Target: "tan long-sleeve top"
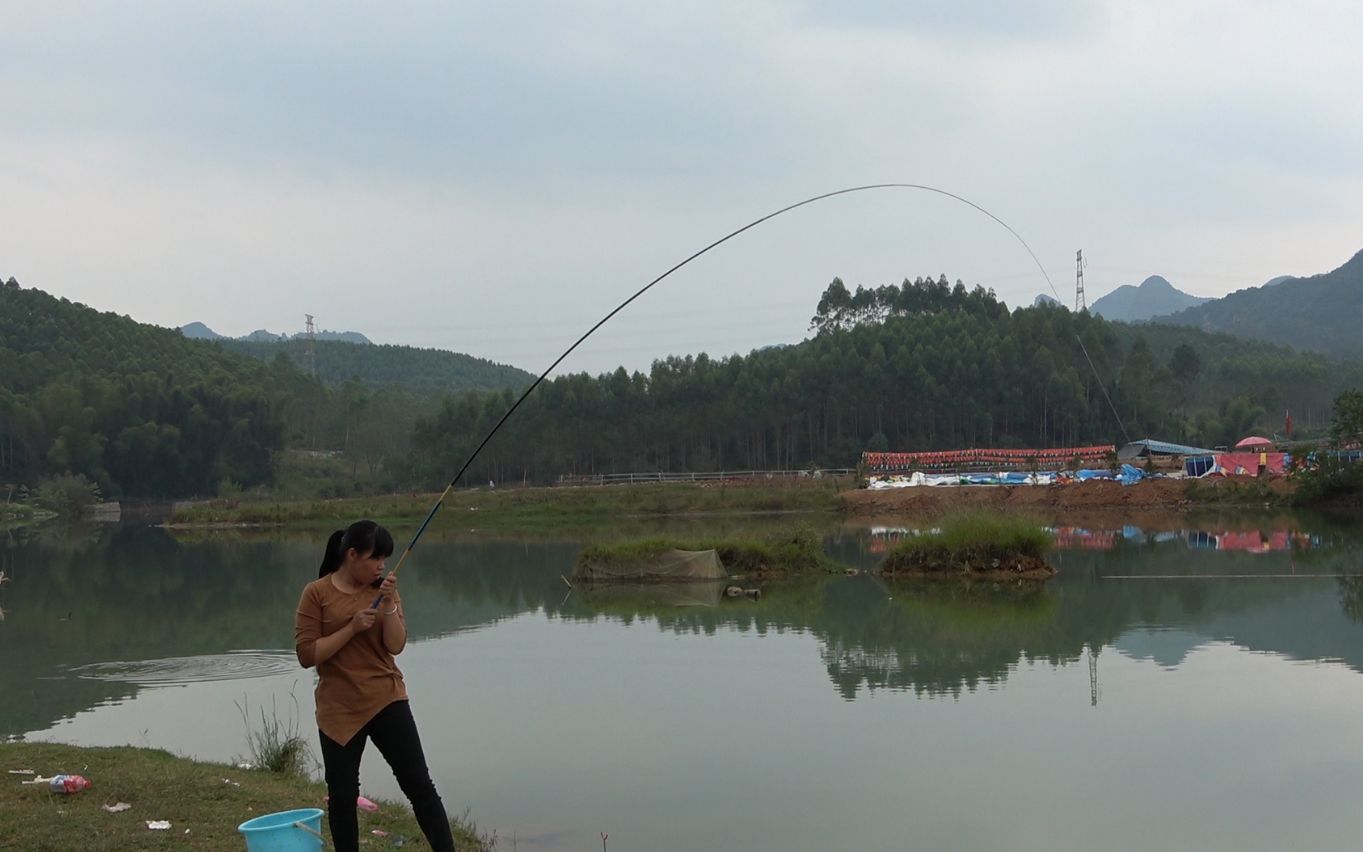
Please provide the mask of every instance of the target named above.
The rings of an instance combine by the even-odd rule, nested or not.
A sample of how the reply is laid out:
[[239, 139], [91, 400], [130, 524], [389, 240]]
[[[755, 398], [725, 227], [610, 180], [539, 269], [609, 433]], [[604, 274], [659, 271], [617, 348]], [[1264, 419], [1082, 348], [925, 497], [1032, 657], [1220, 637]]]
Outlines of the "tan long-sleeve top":
[[[318, 680], [315, 693], [317, 727], [331, 740], [344, 745], [382, 709], [391, 703], [408, 698], [402, 674], [382, 640], [382, 621], [380, 617], [369, 630], [357, 634], [329, 658], [317, 666]], [[296, 614], [295, 631], [296, 653], [305, 667], [312, 660], [312, 645], [320, 638], [344, 628], [356, 612], [371, 605], [376, 592], [368, 586], [349, 594], [337, 589], [329, 574], [307, 585], [302, 592]], [[387, 607], [401, 604], [396, 597], [384, 600]]]

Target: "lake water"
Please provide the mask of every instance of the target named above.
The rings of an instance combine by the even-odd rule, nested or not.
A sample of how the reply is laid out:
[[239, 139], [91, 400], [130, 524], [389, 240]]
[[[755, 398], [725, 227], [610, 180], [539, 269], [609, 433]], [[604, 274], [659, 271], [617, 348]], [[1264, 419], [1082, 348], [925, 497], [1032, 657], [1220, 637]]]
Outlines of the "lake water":
[[[427, 538], [402, 572], [412, 643], [400, 658], [434, 777], [451, 813], [469, 813], [509, 849], [595, 849], [608, 831], [610, 850], [1172, 849], [1255, 850], [1355, 848], [1363, 789], [1363, 579], [1359, 540], [1346, 530], [1281, 518], [1207, 523], [1158, 533], [1129, 527], [1059, 528], [1058, 574], [1041, 589], [886, 584], [867, 575], [764, 584], [760, 601], [701, 599], [686, 607], [663, 591], [586, 595], [565, 586], [579, 542]], [[0, 738], [50, 739], [88, 745], [144, 745], [226, 762], [247, 752], [240, 706], [296, 716], [313, 743], [311, 677], [292, 659], [292, 615], [300, 587], [315, 576], [323, 535], [178, 540], [155, 528], [126, 527], [0, 535], [0, 607]], [[852, 566], [871, 567], [899, 529], [831, 534], [829, 551]], [[365, 793], [400, 798], [386, 766], [372, 749], [362, 772]]]

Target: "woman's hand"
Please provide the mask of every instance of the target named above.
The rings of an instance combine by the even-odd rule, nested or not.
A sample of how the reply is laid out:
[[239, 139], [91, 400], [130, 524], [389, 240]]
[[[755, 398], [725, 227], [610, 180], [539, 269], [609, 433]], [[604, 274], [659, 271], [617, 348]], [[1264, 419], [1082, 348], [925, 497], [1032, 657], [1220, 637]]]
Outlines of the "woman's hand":
[[377, 615], [377, 610], [367, 607], [356, 612], [349, 623], [353, 633], [359, 634], [369, 629], [374, 625]]
[[[407, 635], [404, 620], [399, 610], [396, 589], [397, 580], [395, 572], [390, 572], [380, 585], [381, 592], [389, 603], [386, 609], [382, 609], [382, 638], [385, 649], [392, 654], [399, 654], [405, 647]], [[381, 607], [386, 605], [381, 603]]]

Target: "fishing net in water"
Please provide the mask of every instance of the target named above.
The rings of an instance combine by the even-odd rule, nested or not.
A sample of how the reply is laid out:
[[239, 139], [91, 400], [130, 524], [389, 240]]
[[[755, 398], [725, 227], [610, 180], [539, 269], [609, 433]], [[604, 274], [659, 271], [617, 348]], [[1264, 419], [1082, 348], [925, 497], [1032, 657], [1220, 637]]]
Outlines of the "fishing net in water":
[[715, 550], [691, 551], [673, 549], [636, 559], [596, 559], [580, 561], [573, 573], [574, 581], [597, 582], [628, 582], [724, 580], [728, 576]]

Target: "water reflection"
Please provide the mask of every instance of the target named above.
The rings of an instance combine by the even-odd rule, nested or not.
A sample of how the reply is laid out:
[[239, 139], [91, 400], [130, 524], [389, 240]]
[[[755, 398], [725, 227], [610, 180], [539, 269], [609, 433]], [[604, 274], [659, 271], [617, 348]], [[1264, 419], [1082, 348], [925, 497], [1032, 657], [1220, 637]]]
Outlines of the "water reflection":
[[[1349, 539], [1343, 531], [1332, 534], [1312, 533], [1289, 527], [1263, 528], [1217, 528], [1145, 529], [1137, 525], [1126, 524], [1116, 527], [1098, 527], [1067, 525], [1048, 526], [1056, 550], [1094, 550], [1107, 551], [1122, 546], [1181, 544], [1190, 549], [1262, 553], [1312, 550], [1331, 547]], [[920, 533], [921, 529], [910, 527], [875, 527], [870, 530], [868, 552], [878, 554], [887, 553], [897, 542]]]
[[[485, 629], [527, 612], [573, 623], [648, 621], [676, 634], [713, 634], [722, 629], [759, 634], [793, 631], [814, 636], [832, 689], [846, 701], [884, 689], [943, 697], [1004, 684], [1022, 663], [1087, 664], [1089, 648], [1176, 666], [1198, 647], [1219, 641], [1302, 660], [1337, 660], [1363, 673], [1363, 579], [1355, 573], [1359, 543], [1347, 530], [1281, 527], [1261, 532], [1114, 529], [1111, 547], [1077, 546], [1054, 555], [1061, 572], [1045, 585], [893, 583], [865, 575], [766, 583], [760, 600], [722, 598], [719, 586], [567, 589], [562, 581], [580, 548], [576, 542], [428, 539], [404, 571], [403, 588], [414, 640]], [[250, 539], [221, 537], [182, 542], [155, 528], [113, 527], [68, 536], [8, 537], [0, 551], [0, 568], [12, 580], [3, 593], [8, 616], [0, 626], [0, 737], [39, 731], [88, 708], [124, 701], [147, 687], [214, 679], [238, 679], [293, 671], [291, 614], [300, 589], [314, 574], [323, 534]], [[848, 563], [867, 569], [878, 561], [882, 535], [845, 531], [829, 537], [830, 552]]]
[[[664, 611], [680, 607], [715, 607], [720, 604], [726, 583], [722, 581], [695, 581], [691, 582], [611, 583], [598, 583], [580, 584], [572, 590], [591, 608], [604, 612], [615, 610], [628, 615], [644, 612]], [[561, 607], [568, 601], [566, 595]]]

